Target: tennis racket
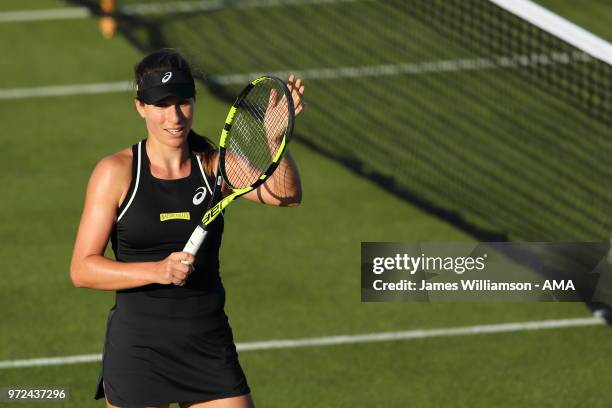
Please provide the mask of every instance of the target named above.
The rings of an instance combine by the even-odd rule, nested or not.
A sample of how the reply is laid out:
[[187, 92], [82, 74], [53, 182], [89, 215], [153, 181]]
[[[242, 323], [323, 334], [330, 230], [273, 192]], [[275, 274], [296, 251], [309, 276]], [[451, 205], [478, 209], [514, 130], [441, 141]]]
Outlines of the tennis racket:
[[[243, 89], [228, 113], [219, 143], [219, 160], [215, 180], [215, 189], [207, 210], [182, 251], [195, 255], [207, 236], [207, 226], [235, 199], [257, 188], [271, 176], [277, 167], [287, 147], [292, 135], [295, 116], [295, 110], [291, 94], [284, 81], [272, 76], [263, 76], [254, 80]], [[222, 178], [231, 190], [231, 194], [221, 197], [220, 192]], [[217, 201], [217, 195], [221, 198]]]

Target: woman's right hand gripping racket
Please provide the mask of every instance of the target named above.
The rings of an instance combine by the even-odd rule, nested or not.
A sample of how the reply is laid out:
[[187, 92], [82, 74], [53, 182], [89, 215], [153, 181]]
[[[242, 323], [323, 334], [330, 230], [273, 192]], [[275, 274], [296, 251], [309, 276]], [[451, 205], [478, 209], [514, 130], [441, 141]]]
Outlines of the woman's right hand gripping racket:
[[[183, 250], [195, 256], [207, 234], [207, 227], [233, 200], [253, 190], [266, 181], [276, 169], [291, 138], [295, 116], [294, 103], [290, 92], [283, 80], [270, 76], [263, 76], [254, 80], [243, 89], [228, 113], [219, 144], [219, 159], [215, 187], [208, 209]], [[232, 193], [224, 197], [220, 195], [221, 185], [221, 176]], [[220, 196], [220, 200], [215, 197]]]

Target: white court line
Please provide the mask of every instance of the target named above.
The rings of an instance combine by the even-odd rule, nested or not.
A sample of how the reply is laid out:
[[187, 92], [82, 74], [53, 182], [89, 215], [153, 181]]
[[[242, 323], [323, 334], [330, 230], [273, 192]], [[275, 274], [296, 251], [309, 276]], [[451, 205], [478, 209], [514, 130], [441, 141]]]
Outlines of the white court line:
[[0, 23], [26, 22], [33, 21], [59, 20], [72, 19], [79, 19], [91, 17], [91, 13], [86, 7], [79, 7], [77, 8], [69, 8], [47, 9], [39, 10], [17, 11], [0, 12]]
[[[590, 317], [588, 318], [580, 318], [523, 322], [457, 327], [453, 328], [423, 329], [404, 331], [362, 334], [300, 339], [277, 340], [243, 343], [237, 343], [237, 348], [239, 352], [258, 350], [264, 350], [311, 347], [363, 343], [382, 342], [421, 339], [428, 338], [458, 336], [540, 330], [561, 328], [604, 325], [605, 319], [598, 317]], [[0, 369], [6, 368], [49, 366], [96, 362], [101, 361], [102, 354], [91, 354], [60, 357], [0, 361]]]
[[568, 64], [575, 62], [590, 62], [594, 60], [585, 53], [576, 51], [570, 54], [562, 53], [519, 55], [509, 57], [505, 56], [494, 58], [481, 58], [433, 61], [366, 66], [329, 68], [287, 71], [279, 71], [270, 73], [258, 72], [211, 77], [209, 81], [224, 85], [242, 84], [263, 75], [270, 74], [283, 78], [293, 73], [305, 79], [314, 80], [371, 77], [402, 75], [415, 75], [448, 72], [468, 71], [499, 68], [515, 68], [541, 65]]
[[[433, 61], [350, 67], [344, 67], [272, 72], [271, 74], [285, 79], [291, 72], [307, 80], [340, 79], [347, 78], [376, 77], [398, 75], [417, 75], [434, 73], [468, 71], [499, 68], [515, 68], [540, 65], [565, 64], [576, 62], [588, 62], [592, 60], [588, 55], [578, 51], [571, 54], [561, 53], [522, 55], [506, 57], [466, 59]], [[132, 89], [129, 81], [117, 82], [24, 88], [0, 89], [0, 99], [14, 99], [36, 97], [61, 96], [117, 92], [126, 92]], [[211, 76], [208, 81], [222, 85], [245, 84], [262, 75], [271, 73], [251, 72], [252, 73]]]
[[[202, 0], [198, 1], [185, 1], [148, 3], [128, 5], [118, 8], [119, 13], [127, 15], [171, 14], [214, 11], [232, 8], [258, 8], [282, 6], [291, 6], [312, 5], [342, 3], [372, 0], [235, 0], [231, 2], [224, 0]], [[84, 7], [13, 11], [0, 12], [0, 23], [7, 23], [37, 21], [90, 18], [92, 14], [88, 8]]]
[[129, 15], [163, 14], [184, 13], [214, 11], [235, 8], [239, 9], [250, 8], [258, 8], [284, 6], [318, 5], [364, 1], [372, 1], [370, 0], [235, 0], [231, 3], [226, 0], [208, 0], [206, 1], [182, 1], [161, 3], [137, 4], [124, 6], [119, 9], [121, 13]]
[[5, 89], [0, 89], [0, 99], [16, 99], [36, 97], [63, 96], [75, 95], [108, 93], [119, 92], [126, 92], [132, 90], [131, 81], [119, 81], [117, 82], [98, 83], [88, 84], [80, 84], [51, 86]]

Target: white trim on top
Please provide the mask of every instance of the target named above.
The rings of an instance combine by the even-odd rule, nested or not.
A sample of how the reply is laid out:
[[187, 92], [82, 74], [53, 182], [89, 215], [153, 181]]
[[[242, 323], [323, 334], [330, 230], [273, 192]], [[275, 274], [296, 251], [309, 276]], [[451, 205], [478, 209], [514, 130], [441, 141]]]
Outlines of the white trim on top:
[[532, 24], [556, 36], [579, 49], [596, 58], [612, 65], [612, 44], [568, 20], [537, 4], [530, 0], [490, 0], [491, 2], [516, 15], [526, 20]]
[[137, 169], [135, 186], [131, 196], [125, 208], [124, 209], [118, 217], [116, 222], [119, 222], [126, 212], [130, 206], [136, 195], [136, 193], [138, 189], [141, 169], [142, 141], [138, 143]]
[[212, 196], [213, 192], [207, 180], [207, 177], [203, 169], [202, 163], [201, 163], [200, 159], [197, 154], [195, 155], [203, 178], [205, 182], [209, 192]]

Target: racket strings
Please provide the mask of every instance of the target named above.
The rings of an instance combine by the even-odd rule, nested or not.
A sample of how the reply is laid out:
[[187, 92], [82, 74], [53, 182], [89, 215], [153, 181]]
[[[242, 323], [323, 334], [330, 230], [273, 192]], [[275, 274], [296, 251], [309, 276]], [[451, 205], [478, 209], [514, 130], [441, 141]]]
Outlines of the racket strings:
[[289, 125], [289, 110], [283, 89], [273, 80], [259, 82], [240, 103], [226, 141], [225, 169], [229, 184], [235, 188], [243, 188], [254, 184], [270, 166], [281, 146]]

